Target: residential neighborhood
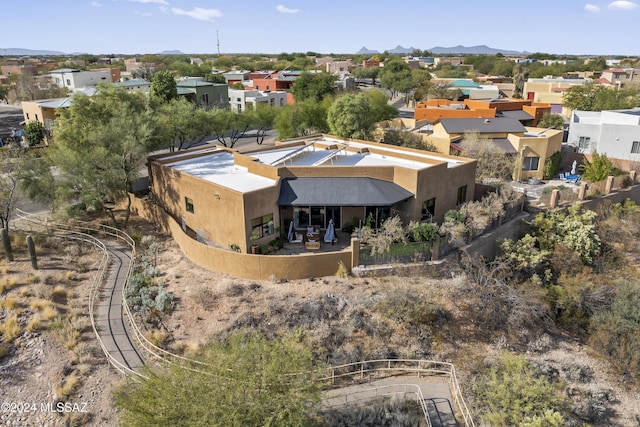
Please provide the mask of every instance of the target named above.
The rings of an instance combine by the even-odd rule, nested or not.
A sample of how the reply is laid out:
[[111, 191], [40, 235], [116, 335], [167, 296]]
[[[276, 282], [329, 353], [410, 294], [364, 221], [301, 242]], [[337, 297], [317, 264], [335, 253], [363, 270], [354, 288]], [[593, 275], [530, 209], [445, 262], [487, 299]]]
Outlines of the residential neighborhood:
[[[121, 425], [320, 426], [637, 426], [640, 419], [639, 224], [640, 220], [640, 54], [623, 39], [577, 48], [566, 31], [558, 29], [552, 50], [541, 32], [531, 46], [515, 27], [516, 50], [502, 31], [498, 50], [477, 32], [445, 48], [417, 38], [421, 22], [380, 5], [327, 4], [332, 14], [313, 5], [276, 5], [259, 13], [237, 7], [183, 9], [179, 1], [133, 1], [88, 3], [83, 13], [123, 18], [123, 27], [111, 33], [111, 53], [79, 22], [96, 48], [77, 50], [82, 37], [22, 40], [28, 49], [0, 48], [0, 369], [1, 425], [117, 426]], [[636, 2], [615, 0], [607, 5], [557, 6], [578, 21], [637, 18]], [[457, 25], [472, 31], [471, 16], [488, 25], [496, 17], [469, 5]], [[450, 30], [418, 4], [409, 4], [448, 40]], [[388, 46], [404, 43], [388, 50], [356, 49], [379, 32]], [[370, 27], [354, 48], [350, 26], [363, 21]], [[432, 5], [440, 14], [453, 12], [451, 5]], [[176, 44], [164, 38], [170, 27]]]

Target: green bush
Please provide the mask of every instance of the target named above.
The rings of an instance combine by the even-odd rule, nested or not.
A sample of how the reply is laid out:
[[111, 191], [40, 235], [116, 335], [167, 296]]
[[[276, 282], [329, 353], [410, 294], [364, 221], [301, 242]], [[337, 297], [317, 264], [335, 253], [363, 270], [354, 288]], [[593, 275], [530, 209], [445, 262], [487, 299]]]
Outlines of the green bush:
[[556, 152], [547, 159], [544, 166], [544, 179], [553, 179], [559, 172], [562, 162], [562, 156], [560, 151]]
[[472, 392], [475, 398], [475, 405], [480, 416], [485, 424], [495, 426], [548, 425], [533, 421], [542, 418], [558, 419], [556, 415], [547, 411], [557, 411], [563, 407], [564, 403], [559, 386], [550, 382], [545, 376], [539, 375], [523, 357], [504, 352], [496, 363], [479, 374], [472, 387]]

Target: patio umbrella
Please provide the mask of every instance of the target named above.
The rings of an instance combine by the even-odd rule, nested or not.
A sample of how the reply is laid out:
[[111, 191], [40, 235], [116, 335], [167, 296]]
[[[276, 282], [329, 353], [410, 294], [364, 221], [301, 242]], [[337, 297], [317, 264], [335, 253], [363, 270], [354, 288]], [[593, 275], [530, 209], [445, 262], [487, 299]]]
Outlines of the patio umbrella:
[[576, 173], [577, 166], [577, 162], [575, 159], [572, 164], [571, 175], [575, 175]]
[[290, 242], [294, 240], [295, 239], [294, 228], [294, 224], [292, 220], [290, 223], [290, 224], [287, 237]]
[[327, 243], [333, 243], [335, 239], [336, 235], [335, 234], [335, 229], [333, 219], [330, 219], [325, 235], [324, 240]]

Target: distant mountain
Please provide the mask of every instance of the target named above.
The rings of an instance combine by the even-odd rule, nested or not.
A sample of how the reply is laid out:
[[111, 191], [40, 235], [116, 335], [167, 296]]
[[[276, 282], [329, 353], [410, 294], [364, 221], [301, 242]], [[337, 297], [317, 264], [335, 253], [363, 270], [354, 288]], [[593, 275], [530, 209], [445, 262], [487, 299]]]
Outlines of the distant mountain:
[[62, 56], [67, 55], [63, 52], [58, 51], [42, 50], [35, 50], [19, 48], [0, 48], [0, 55], [9, 56], [43, 56], [47, 55], [56, 56]]
[[[521, 52], [509, 50], [497, 49], [482, 45], [466, 47], [466, 46], [459, 45], [454, 47], [443, 47], [437, 46], [427, 50], [431, 52], [435, 55], [458, 54], [465, 55], [481, 55], [479, 54], [493, 55], [500, 53], [504, 55], [527, 55], [530, 53], [526, 51]], [[410, 54], [416, 49], [412, 47], [406, 48], [399, 45], [396, 48], [385, 51], [391, 54]], [[370, 50], [363, 46], [356, 54], [379, 54], [380, 52], [376, 50]]]
[[163, 51], [157, 54], [160, 55], [184, 55], [184, 53], [179, 50], [170, 50], [166, 51]]
[[497, 49], [489, 47], [485, 45], [472, 46], [468, 47], [460, 45], [453, 47], [441, 47], [437, 46], [432, 48], [428, 50], [434, 54], [485, 54], [490, 55], [500, 53], [504, 55], [526, 55], [530, 53], [525, 51], [522, 52], [509, 50]]
[[370, 50], [365, 47], [363, 47], [355, 54], [379, 54], [380, 52], [376, 50]]
[[392, 49], [387, 51], [388, 53], [393, 54], [408, 54], [412, 53], [416, 49], [412, 47], [408, 48], [405, 48], [399, 45]]

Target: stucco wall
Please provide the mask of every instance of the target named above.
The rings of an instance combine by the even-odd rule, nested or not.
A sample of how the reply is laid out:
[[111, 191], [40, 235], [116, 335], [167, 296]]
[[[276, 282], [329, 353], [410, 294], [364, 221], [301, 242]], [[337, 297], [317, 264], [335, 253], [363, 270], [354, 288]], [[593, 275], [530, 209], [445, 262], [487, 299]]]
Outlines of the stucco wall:
[[[132, 207], [132, 212], [157, 224], [165, 233], [170, 234], [186, 256], [192, 261], [202, 267], [214, 271], [248, 279], [259, 280], [284, 279], [293, 280], [314, 277], [330, 276], [335, 274], [341, 261], [350, 270], [359, 260], [353, 260], [353, 250], [345, 250], [337, 252], [300, 254], [296, 255], [252, 255], [206, 245], [193, 239], [183, 232], [180, 225], [159, 207], [137, 198], [133, 198]], [[351, 246], [358, 245], [358, 241], [353, 241]]]

